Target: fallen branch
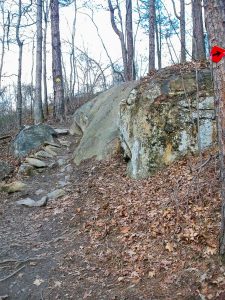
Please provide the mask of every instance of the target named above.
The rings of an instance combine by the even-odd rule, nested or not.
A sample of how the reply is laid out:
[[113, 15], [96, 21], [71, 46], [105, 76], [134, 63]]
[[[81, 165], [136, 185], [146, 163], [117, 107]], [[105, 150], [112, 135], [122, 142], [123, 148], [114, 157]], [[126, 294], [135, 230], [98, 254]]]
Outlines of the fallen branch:
[[1, 264], [10, 263], [17, 263], [19, 264], [24, 263], [29, 261], [40, 260], [44, 258], [39, 257], [35, 257], [33, 258], [27, 258], [23, 260], [12, 259], [8, 259], [1, 261], [0, 262], [0, 266]]
[[10, 138], [11, 140], [12, 136], [8, 135], [5, 136], [0, 136], [0, 140], [9, 139]]
[[2, 282], [10, 278], [16, 274], [24, 268], [26, 267], [24, 266], [21, 267], [9, 275], [1, 279], [0, 278], [0, 282]]

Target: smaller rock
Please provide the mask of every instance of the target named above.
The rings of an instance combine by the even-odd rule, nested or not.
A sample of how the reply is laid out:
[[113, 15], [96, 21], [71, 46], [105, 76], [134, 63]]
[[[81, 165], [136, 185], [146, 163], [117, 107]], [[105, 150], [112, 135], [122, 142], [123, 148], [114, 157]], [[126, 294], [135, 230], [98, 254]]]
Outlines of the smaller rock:
[[73, 171], [73, 166], [72, 168], [71, 164], [68, 164], [68, 165], [60, 169], [62, 170], [59, 171], [64, 172], [69, 172], [69, 173]]
[[70, 147], [71, 143], [69, 141], [59, 140], [60, 144], [63, 146]]
[[66, 166], [65, 169], [66, 172], [72, 172], [73, 170], [73, 168], [70, 164]]
[[27, 186], [27, 185], [20, 181], [16, 181], [8, 184], [4, 184], [0, 186], [0, 191], [6, 192], [9, 193], [19, 192], [24, 190]]
[[65, 135], [69, 134], [69, 129], [63, 129], [57, 128], [59, 129], [54, 129], [58, 136], [59, 135]]
[[53, 147], [60, 148], [61, 148], [61, 145], [54, 142], [45, 141], [44, 144], [45, 146], [49, 146], [48, 145]]
[[54, 168], [58, 167], [58, 163], [57, 162], [53, 162], [49, 164], [49, 168], [55, 169]]
[[27, 157], [26, 160], [28, 163], [29, 164], [34, 167], [37, 168], [43, 168], [47, 167], [47, 164], [43, 161], [39, 159], [30, 157]]
[[62, 158], [57, 161], [57, 162], [59, 166], [62, 166], [66, 164], [66, 160], [63, 158]]
[[48, 158], [53, 158], [53, 155], [43, 150], [39, 151], [35, 154], [35, 157]]
[[70, 175], [66, 175], [65, 177], [65, 181], [68, 181], [70, 179]]
[[58, 182], [61, 187], [65, 187], [65, 186], [69, 185], [69, 182], [68, 182], [61, 180]]
[[65, 195], [66, 194], [64, 190], [62, 189], [57, 189], [47, 194], [48, 199], [51, 200], [55, 200]]
[[29, 176], [34, 175], [35, 172], [34, 167], [27, 163], [22, 163], [19, 168], [18, 170], [18, 174], [25, 175], [25, 176]]
[[52, 156], [56, 156], [57, 154], [52, 148], [51, 146], [47, 146], [43, 148], [44, 150], [45, 151], [52, 155]]
[[36, 201], [30, 198], [26, 198], [18, 201], [16, 203], [19, 205], [24, 205], [30, 207], [38, 207], [45, 206], [47, 203], [48, 198], [49, 197], [45, 196], [40, 199], [41, 200]]
[[38, 189], [35, 193], [35, 195], [39, 195], [45, 193], [46, 191], [42, 189]]
[[32, 166], [37, 167], [35, 168], [40, 168], [47, 167], [47, 164], [44, 162], [38, 159], [29, 157], [25, 159], [27, 160], [26, 161]]

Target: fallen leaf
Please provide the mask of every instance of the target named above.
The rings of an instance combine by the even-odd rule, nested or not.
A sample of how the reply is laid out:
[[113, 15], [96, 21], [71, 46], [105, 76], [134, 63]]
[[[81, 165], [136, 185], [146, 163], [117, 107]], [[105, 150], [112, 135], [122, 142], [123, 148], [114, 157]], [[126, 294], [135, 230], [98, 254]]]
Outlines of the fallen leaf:
[[208, 246], [207, 246], [204, 252], [204, 254], [209, 255], [215, 255], [217, 252], [217, 248], [212, 247]]
[[124, 277], [119, 277], [117, 280], [120, 282], [124, 280]]
[[55, 285], [53, 286], [57, 287], [61, 287], [62, 283], [59, 281], [55, 281], [54, 283]]
[[169, 251], [169, 252], [173, 252], [174, 250], [174, 248], [173, 243], [169, 242], [168, 242], [165, 247], [165, 249]]
[[86, 291], [83, 297], [83, 299], [86, 299], [91, 296], [92, 292], [92, 290], [88, 291]]
[[155, 271], [149, 271], [148, 276], [150, 278], [151, 278], [155, 277], [156, 273]]
[[130, 228], [129, 226], [124, 226], [126, 227], [121, 227], [120, 230], [121, 233], [125, 234], [129, 232]]
[[33, 283], [34, 285], [39, 286], [44, 282], [44, 280], [40, 278], [36, 278], [34, 282]]

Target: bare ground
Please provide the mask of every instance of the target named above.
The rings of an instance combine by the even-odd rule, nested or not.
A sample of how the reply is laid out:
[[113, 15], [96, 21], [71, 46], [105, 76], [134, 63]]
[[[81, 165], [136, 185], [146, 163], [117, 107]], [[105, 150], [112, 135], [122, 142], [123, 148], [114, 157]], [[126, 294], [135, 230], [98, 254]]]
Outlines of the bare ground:
[[[120, 156], [104, 162], [88, 161], [78, 167], [72, 164], [72, 170], [66, 171], [59, 167], [52, 168], [32, 177], [22, 178], [30, 187], [24, 192], [12, 194], [0, 194], [0, 299], [32, 300], [41, 299], [94, 299], [119, 300], [198, 299], [225, 299], [225, 269], [217, 253], [217, 246], [220, 218], [219, 174], [215, 149], [204, 153], [202, 160], [196, 157], [186, 158], [147, 180], [138, 181], [127, 178], [125, 164]], [[35, 192], [40, 188], [48, 192], [58, 187], [60, 180], [64, 180], [66, 175], [70, 175], [70, 184], [66, 186], [66, 196], [48, 203], [46, 207], [38, 208], [30, 208], [16, 205], [15, 201], [27, 197], [36, 198]], [[58, 158], [67, 158], [67, 164], [72, 163], [73, 145], [69, 149], [65, 148], [59, 151]]]

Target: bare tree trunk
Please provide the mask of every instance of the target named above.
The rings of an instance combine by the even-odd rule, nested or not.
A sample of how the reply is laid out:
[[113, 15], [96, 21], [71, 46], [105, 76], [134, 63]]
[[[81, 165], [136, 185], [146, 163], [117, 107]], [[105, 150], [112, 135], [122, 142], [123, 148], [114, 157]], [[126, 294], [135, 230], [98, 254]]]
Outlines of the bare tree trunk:
[[205, 46], [204, 37], [203, 23], [202, 10], [202, 0], [192, 0], [192, 13], [193, 29], [193, 33], [192, 52], [192, 59], [195, 60], [205, 60], [206, 58]]
[[75, 71], [75, 41], [76, 29], [77, 11], [77, 4], [76, 0], [74, 0], [74, 15], [72, 31], [71, 41], [71, 45], [70, 62], [70, 72], [69, 97], [70, 102], [74, 96], [75, 80], [76, 82]]
[[48, 99], [47, 80], [47, 64], [46, 66], [47, 60], [47, 30], [48, 26], [49, 8], [49, 4], [48, 0], [46, 0], [45, 4], [44, 15], [44, 22], [45, 24], [43, 34], [43, 83], [44, 99], [43, 104], [44, 102], [44, 113], [45, 117], [48, 117], [49, 113], [48, 106]]
[[30, 109], [31, 119], [33, 119], [33, 111], [34, 95], [34, 59], [35, 43], [35, 37], [33, 38], [32, 47], [32, 58], [31, 73], [31, 100]]
[[160, 23], [155, 25], [156, 39], [157, 56], [158, 62], [158, 69], [161, 69], [162, 67], [162, 62], [161, 47], [162, 47], [161, 40], [161, 26], [160, 22], [158, 22]]
[[19, 128], [21, 128], [22, 124], [22, 90], [21, 86], [22, 68], [22, 61], [23, 47], [23, 43], [20, 39], [20, 33], [19, 33], [21, 21], [22, 11], [22, 4], [21, 0], [19, 0], [18, 3], [18, 16], [16, 28], [16, 36], [17, 44], [19, 48], [18, 67], [17, 87], [17, 123]]
[[36, 53], [36, 84], [35, 89], [34, 110], [34, 120], [35, 124], [42, 123], [44, 119], [42, 105], [42, 38], [43, 40], [42, 31], [42, 0], [37, 0], [37, 16], [36, 20], [37, 32]]
[[155, 21], [155, 0], [149, 0], [149, 72], [155, 70]]
[[181, 63], [185, 63], [186, 61], [186, 35], [185, 37], [186, 32], [185, 15], [185, 0], [180, 0], [180, 26], [181, 44]]
[[5, 14], [4, 5], [4, 1], [0, 2], [0, 7], [2, 18], [2, 26], [3, 34], [1, 40], [1, 52], [0, 69], [0, 89], [1, 91], [2, 83], [2, 75], [4, 62], [5, 48], [6, 31], [6, 29], [9, 24], [7, 26], [7, 22], [5, 22]]
[[186, 61], [186, 37], [185, 33], [186, 29], [185, 18], [185, 0], [180, 0], [180, 15], [177, 14], [175, 2], [176, 1], [172, 0], [173, 7], [175, 15], [180, 22], [180, 33], [181, 51], [181, 60], [180, 58], [181, 63], [185, 63]]
[[52, 64], [53, 82], [54, 98], [55, 108], [55, 112], [56, 118], [60, 119], [61, 121], [66, 118], [65, 117], [65, 111], [64, 94], [63, 79], [62, 74], [61, 51], [60, 33], [59, 28], [59, 5], [58, 0], [50, 0], [51, 18], [51, 25], [52, 47]]
[[119, 11], [119, 16], [121, 28], [121, 30], [119, 30], [116, 24], [115, 19], [115, 8], [113, 8], [111, 1], [112, 0], [108, 0], [108, 4], [110, 12], [111, 22], [112, 27], [114, 31], [118, 36], [120, 41], [122, 54], [123, 63], [124, 71], [124, 75], [125, 81], [129, 81], [128, 72], [128, 65], [127, 54], [127, 50], [125, 40], [124, 33], [122, 29], [123, 24], [122, 23], [122, 19], [119, 5], [118, 3], [117, 8]]
[[[221, 229], [219, 245], [219, 250], [220, 254], [224, 257], [225, 253], [225, 62], [224, 58], [217, 64], [213, 63], [213, 73], [214, 83], [215, 101], [216, 111], [218, 115], [217, 117], [218, 125], [218, 138], [220, 150], [220, 165], [222, 185], [221, 191], [222, 197], [222, 206]], [[225, 46], [225, 4], [224, 0], [204, 0], [206, 22], [206, 26], [208, 34], [209, 39], [210, 47], [217, 45]]]
[[132, 11], [132, 1], [130, 0], [126, 0], [126, 26], [127, 44], [127, 71], [128, 81], [135, 80], [135, 72], [134, 55], [134, 51], [133, 32]]

